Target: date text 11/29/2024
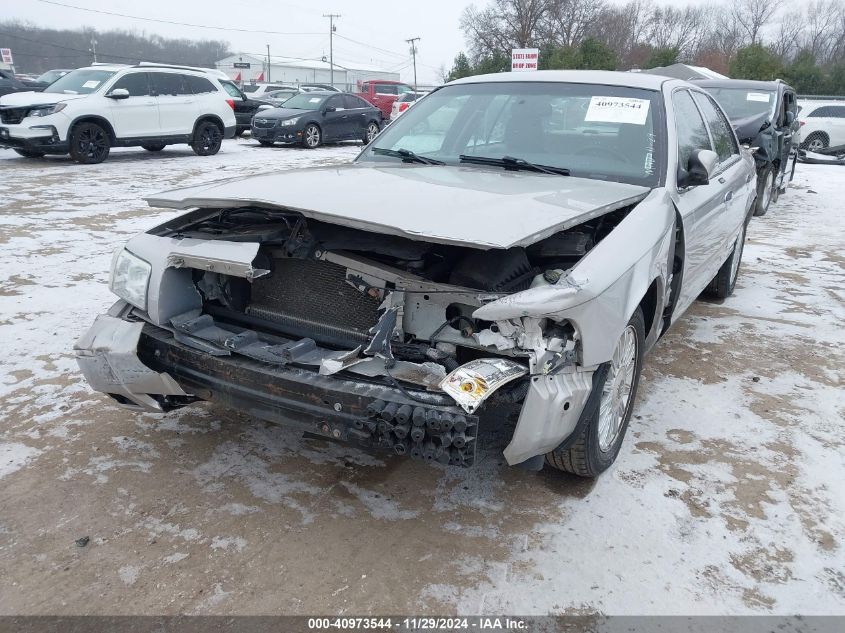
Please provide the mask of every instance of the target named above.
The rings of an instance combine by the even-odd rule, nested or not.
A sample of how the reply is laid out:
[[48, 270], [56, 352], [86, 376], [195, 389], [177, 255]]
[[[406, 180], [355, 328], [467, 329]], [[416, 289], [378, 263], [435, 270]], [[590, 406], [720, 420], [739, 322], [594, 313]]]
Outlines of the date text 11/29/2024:
[[501, 631], [510, 630], [526, 630], [528, 626], [527, 622], [521, 618], [499, 617], [413, 617], [391, 618], [369, 617], [339, 617], [335, 618], [308, 618], [308, 629], [316, 631], [341, 630], [387, 630], [410, 631], [428, 630], [435, 631], [479, 630]]

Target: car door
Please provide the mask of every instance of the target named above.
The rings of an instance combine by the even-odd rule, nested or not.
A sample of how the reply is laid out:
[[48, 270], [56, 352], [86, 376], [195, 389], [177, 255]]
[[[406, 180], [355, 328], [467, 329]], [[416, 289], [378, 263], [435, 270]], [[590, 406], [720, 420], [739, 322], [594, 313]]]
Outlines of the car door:
[[145, 72], [130, 72], [117, 79], [106, 93], [107, 95], [118, 89], [124, 89], [129, 93], [129, 97], [120, 99], [114, 98], [108, 99], [115, 135], [120, 139], [125, 139], [152, 136], [158, 136], [160, 127], [158, 106], [151, 92], [149, 73]]
[[349, 137], [349, 116], [342, 95], [334, 95], [326, 100], [322, 106], [323, 116], [323, 121], [322, 128], [324, 141], [332, 141], [343, 140]]
[[353, 95], [345, 95], [343, 96], [348, 112], [348, 119], [350, 127], [350, 138], [361, 138], [365, 132], [369, 121], [370, 104]]
[[[675, 310], [682, 311], [703, 291], [714, 275], [713, 264], [721, 230], [719, 224], [724, 218], [726, 207], [725, 199], [728, 189], [725, 183], [714, 177], [707, 184], [690, 187], [677, 186], [672, 195], [680, 214], [683, 226], [685, 253], [681, 289]], [[715, 151], [702, 114], [688, 89], [676, 89], [671, 96], [677, 142], [677, 162], [675, 166], [679, 178], [686, 173], [689, 158], [694, 152], [704, 149]]]
[[184, 84], [182, 77], [179, 73], [160, 71], [150, 72], [153, 93], [158, 104], [161, 135], [168, 136], [187, 135], [192, 133], [197, 116], [195, 98]]
[[[719, 157], [719, 165], [715, 178], [724, 188], [724, 198], [726, 203], [725, 216], [718, 224], [718, 240], [722, 248], [729, 251], [734, 242], [740, 227], [744, 223], [749, 206], [751, 189], [756, 189], [756, 174], [750, 172], [742, 159], [737, 138], [728, 118], [709, 94], [695, 91], [694, 96], [707, 124], [715, 150]], [[720, 257], [717, 250], [716, 270], [720, 266], [725, 257]]]

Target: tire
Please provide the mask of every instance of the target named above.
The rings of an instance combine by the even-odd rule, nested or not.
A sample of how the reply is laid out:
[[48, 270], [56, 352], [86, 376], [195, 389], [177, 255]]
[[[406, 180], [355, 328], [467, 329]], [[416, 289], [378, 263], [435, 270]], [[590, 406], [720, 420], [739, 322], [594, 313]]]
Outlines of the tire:
[[718, 272], [706, 289], [707, 294], [716, 298], [723, 299], [729, 297], [734, 292], [742, 257], [746, 233], [747, 225], [744, 222], [733, 248], [730, 257], [723, 263]]
[[158, 152], [164, 149], [166, 145], [162, 143], [148, 143], [146, 144], [142, 144], [143, 149], [152, 152]]
[[[596, 477], [610, 467], [618, 456], [632, 414], [642, 367], [645, 333], [644, 319], [641, 309], [636, 308], [617, 344], [612, 361], [600, 365], [593, 376], [593, 387], [576, 428], [581, 430], [573, 442], [569, 440], [556, 449], [546, 454], [546, 463], [559, 470], [583, 477]], [[633, 344], [632, 353], [626, 351]], [[627, 397], [621, 394], [627, 390]]]
[[319, 126], [313, 123], [309, 123], [304, 129], [301, 144], [308, 149], [314, 149], [320, 146], [322, 142], [322, 135]]
[[770, 205], [772, 204], [776, 188], [774, 171], [771, 165], [767, 165], [758, 171], [757, 180], [757, 195], [754, 210], [754, 216], [759, 217], [766, 215]]
[[21, 156], [27, 158], [41, 158], [45, 156], [45, 153], [36, 150], [26, 149], [14, 149], [15, 152]]
[[223, 133], [220, 127], [216, 124], [210, 121], [203, 121], [197, 125], [190, 145], [196, 155], [203, 156], [210, 156], [218, 153], [222, 145]]
[[274, 142], [273, 141], [263, 140], [259, 140], [260, 145], [267, 147], [273, 146], [274, 144]]
[[379, 125], [375, 121], [371, 121], [368, 125], [363, 135], [362, 140], [365, 145], [370, 143], [380, 130]]
[[111, 144], [109, 134], [101, 125], [91, 122], [84, 122], [75, 126], [70, 135], [70, 147], [69, 152], [72, 159], [82, 164], [97, 164], [103, 162], [109, 156]]
[[812, 152], [816, 152], [829, 146], [829, 137], [823, 132], [817, 132], [812, 133], [800, 143], [800, 148]]

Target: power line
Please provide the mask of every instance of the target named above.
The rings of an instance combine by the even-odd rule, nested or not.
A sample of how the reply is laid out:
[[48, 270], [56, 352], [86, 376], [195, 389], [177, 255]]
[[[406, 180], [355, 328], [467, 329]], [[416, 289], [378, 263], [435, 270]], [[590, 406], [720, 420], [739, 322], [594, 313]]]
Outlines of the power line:
[[335, 34], [335, 36], [342, 39], [364, 47], [401, 58], [405, 59], [408, 57], [407, 54], [403, 54], [374, 46], [373, 45], [358, 41], [339, 34]]
[[313, 32], [284, 32], [250, 29], [227, 27], [219, 27], [152, 18], [130, 15], [102, 10], [87, 8], [55, 1], [56, 0], [35, 0], [41, 3], [93, 13], [111, 16], [157, 23], [190, 27], [229, 32], [236, 32], [292, 36], [310, 36], [323, 35], [323, 33]]

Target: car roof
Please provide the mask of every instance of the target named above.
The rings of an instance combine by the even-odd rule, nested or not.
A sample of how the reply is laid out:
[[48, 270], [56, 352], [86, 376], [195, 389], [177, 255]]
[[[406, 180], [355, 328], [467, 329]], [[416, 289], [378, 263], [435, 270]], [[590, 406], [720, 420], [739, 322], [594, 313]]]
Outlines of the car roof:
[[663, 85], [667, 83], [682, 85], [691, 85], [683, 81], [664, 76], [632, 72], [585, 70], [545, 70], [525, 72], [507, 72], [473, 76], [460, 79], [450, 82], [445, 85], [503, 82], [549, 82], [572, 83], [587, 83], [655, 90], [660, 90]]
[[720, 88], [758, 89], [777, 90], [782, 87], [788, 89], [792, 89], [791, 86], [780, 80], [770, 81], [748, 80], [740, 79], [708, 79], [704, 80], [691, 80], [693, 83], [705, 88], [715, 87]]

